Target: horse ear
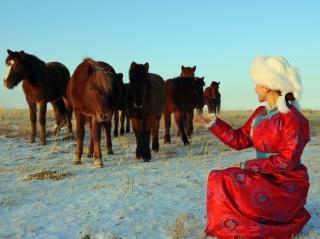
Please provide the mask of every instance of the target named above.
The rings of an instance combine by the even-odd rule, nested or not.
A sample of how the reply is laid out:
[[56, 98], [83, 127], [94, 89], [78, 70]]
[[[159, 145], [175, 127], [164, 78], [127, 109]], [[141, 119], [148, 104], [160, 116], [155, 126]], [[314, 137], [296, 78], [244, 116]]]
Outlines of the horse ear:
[[149, 63], [148, 62], [144, 64], [145, 69], [148, 71], [149, 69]]
[[205, 83], [204, 78], [206, 77], [200, 77], [199, 79], [202, 81], [203, 85], [204, 87], [205, 85]]
[[181, 70], [185, 70], [183, 69], [185, 68], [183, 64], [181, 67]]
[[218, 85], [220, 85], [220, 82], [218, 82]]
[[131, 63], [130, 70], [133, 70], [136, 66], [137, 65], [134, 61]]
[[7, 51], [8, 55], [12, 55], [13, 53], [14, 52], [9, 49], [7, 49]]
[[20, 51], [20, 55], [21, 59], [24, 59], [26, 55], [24, 51]]
[[196, 66], [192, 66], [194, 67], [192, 68], [194, 73], [196, 70]]

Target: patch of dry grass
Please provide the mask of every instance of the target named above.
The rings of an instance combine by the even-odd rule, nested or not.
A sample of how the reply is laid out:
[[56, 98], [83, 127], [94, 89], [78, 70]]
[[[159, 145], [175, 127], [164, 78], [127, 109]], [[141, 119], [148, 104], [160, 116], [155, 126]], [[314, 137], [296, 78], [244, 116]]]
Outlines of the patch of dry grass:
[[[10, 138], [28, 138], [30, 132], [29, 109], [0, 109], [0, 134]], [[242, 126], [247, 120], [253, 111], [251, 110], [245, 110], [241, 111], [222, 111], [220, 117], [231, 125], [232, 127], [237, 128]], [[316, 137], [320, 135], [320, 111], [314, 110], [306, 109], [302, 111], [310, 123], [310, 131], [312, 137]], [[52, 110], [48, 110], [47, 115], [47, 122], [46, 126], [48, 135], [52, 130], [54, 123], [54, 115]], [[171, 124], [171, 136], [174, 137], [177, 132], [177, 127], [172, 113]], [[203, 125], [194, 124], [195, 132], [200, 129], [204, 129]], [[162, 117], [160, 124], [160, 128], [164, 130], [164, 120]], [[38, 120], [37, 122], [37, 129], [39, 129]], [[75, 122], [72, 124], [75, 125]], [[160, 138], [162, 137], [160, 134]]]
[[168, 230], [171, 235], [171, 239], [180, 239], [195, 238], [193, 239], [199, 238], [203, 238], [203, 234], [200, 226], [199, 223], [194, 214], [190, 213], [181, 213], [177, 218], [173, 226], [169, 227]]
[[[31, 129], [29, 117], [29, 110], [27, 109], [0, 109], [0, 135], [3, 135], [9, 138], [28, 138], [30, 134], [30, 129]], [[49, 110], [47, 113], [47, 121], [46, 126], [47, 130], [47, 134], [52, 131], [52, 128], [54, 124], [54, 116], [53, 111]], [[37, 131], [38, 129], [37, 135], [39, 135], [39, 129], [38, 118], [37, 119]], [[38, 113], [37, 116], [38, 117]]]
[[28, 175], [24, 177], [24, 181], [28, 181], [36, 179], [37, 180], [61, 180], [65, 178], [73, 176], [71, 172], [63, 173], [55, 171], [43, 170], [43, 171], [36, 173]]

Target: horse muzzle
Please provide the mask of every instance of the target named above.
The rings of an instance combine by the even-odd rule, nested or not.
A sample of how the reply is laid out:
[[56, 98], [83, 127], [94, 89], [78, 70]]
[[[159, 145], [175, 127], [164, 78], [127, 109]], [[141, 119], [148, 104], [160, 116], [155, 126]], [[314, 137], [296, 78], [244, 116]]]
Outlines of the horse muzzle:
[[134, 108], [138, 108], [139, 109], [143, 108], [143, 103], [142, 103], [138, 105], [135, 101], [133, 104]]
[[11, 89], [14, 87], [6, 80], [4, 80], [3, 83], [6, 88]]

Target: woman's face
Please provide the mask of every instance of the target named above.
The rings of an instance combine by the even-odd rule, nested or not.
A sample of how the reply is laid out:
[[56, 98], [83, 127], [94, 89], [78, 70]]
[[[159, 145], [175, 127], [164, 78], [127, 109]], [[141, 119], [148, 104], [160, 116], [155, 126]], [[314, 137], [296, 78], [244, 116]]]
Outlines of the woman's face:
[[255, 88], [255, 91], [258, 97], [259, 102], [263, 102], [266, 101], [267, 95], [269, 91], [269, 88], [268, 88], [264, 86], [260, 85], [257, 84]]

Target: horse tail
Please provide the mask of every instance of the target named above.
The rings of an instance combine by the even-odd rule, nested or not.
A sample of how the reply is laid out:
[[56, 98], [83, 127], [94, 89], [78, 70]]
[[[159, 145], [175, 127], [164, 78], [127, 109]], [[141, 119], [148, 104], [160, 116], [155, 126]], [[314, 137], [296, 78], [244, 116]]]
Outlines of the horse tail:
[[89, 64], [90, 68], [90, 76], [89, 83], [90, 81], [92, 87], [97, 90], [106, 95], [108, 95], [111, 93], [112, 89], [112, 85], [111, 76], [106, 72], [104, 68], [99, 65], [99, 63], [90, 58], [87, 58], [83, 61]]

